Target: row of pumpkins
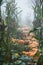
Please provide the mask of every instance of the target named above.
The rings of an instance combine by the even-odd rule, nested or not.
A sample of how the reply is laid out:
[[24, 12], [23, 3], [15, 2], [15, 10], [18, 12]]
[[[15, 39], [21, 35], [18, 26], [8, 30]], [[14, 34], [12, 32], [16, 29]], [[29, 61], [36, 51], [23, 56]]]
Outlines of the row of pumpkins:
[[22, 51], [23, 54], [29, 56], [33, 57], [38, 51], [39, 49], [38, 50], [39, 45], [38, 40], [33, 37], [35, 35], [32, 33], [31, 32], [29, 36], [27, 36], [26, 40], [22, 40], [11, 38], [12, 42], [17, 42], [21, 44], [25, 44], [25, 42], [28, 42], [28, 47], [32, 48], [30, 51], [26, 52], [27, 51]]

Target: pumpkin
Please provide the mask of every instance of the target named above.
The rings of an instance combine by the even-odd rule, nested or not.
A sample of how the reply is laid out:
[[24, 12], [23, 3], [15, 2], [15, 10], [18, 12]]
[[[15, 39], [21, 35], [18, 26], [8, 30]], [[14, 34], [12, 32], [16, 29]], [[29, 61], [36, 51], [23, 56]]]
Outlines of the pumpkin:
[[30, 47], [36, 47], [40, 45], [37, 43], [33, 43], [28, 45]]
[[20, 40], [18, 40], [18, 43], [24, 44], [25, 42], [26, 41]]

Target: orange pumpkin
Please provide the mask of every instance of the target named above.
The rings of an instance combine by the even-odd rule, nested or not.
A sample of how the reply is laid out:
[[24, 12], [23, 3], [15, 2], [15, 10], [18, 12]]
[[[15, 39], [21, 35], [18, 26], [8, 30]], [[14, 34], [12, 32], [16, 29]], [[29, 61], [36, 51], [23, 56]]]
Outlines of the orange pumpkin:
[[28, 46], [30, 47], [35, 47], [39, 46], [39, 44], [35, 43], [33, 43]]
[[25, 42], [26, 41], [20, 40], [18, 40], [18, 43], [24, 44]]
[[25, 43], [25, 41], [17, 39], [11, 38], [12, 42], [17, 42], [23, 44]]
[[38, 50], [37, 48], [34, 48], [28, 52], [25, 51], [21, 52], [25, 55], [30, 56], [34, 56]]

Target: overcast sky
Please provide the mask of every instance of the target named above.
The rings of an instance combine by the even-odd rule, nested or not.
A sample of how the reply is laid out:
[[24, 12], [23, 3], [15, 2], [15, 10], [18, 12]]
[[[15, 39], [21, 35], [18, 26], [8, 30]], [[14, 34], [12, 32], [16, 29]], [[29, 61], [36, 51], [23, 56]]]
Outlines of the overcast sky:
[[[17, 2], [17, 6], [21, 9], [19, 10], [23, 10], [22, 11], [19, 16], [20, 21], [19, 24], [25, 26], [25, 25], [31, 27], [32, 26], [32, 22], [34, 18], [34, 13], [32, 12], [34, 12], [32, 8], [32, 1], [30, 0], [14, 0]], [[1, 9], [4, 10], [4, 8]], [[4, 5], [5, 5], [5, 4], [4, 3]]]

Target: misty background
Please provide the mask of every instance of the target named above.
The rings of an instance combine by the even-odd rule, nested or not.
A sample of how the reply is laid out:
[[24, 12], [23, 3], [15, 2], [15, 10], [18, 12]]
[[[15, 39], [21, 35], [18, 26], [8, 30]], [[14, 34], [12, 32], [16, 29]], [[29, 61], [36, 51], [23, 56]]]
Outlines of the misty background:
[[34, 12], [32, 8], [32, 4], [33, 4], [31, 0], [24, 0], [26, 1], [22, 0], [17, 0], [15, 1], [19, 4], [17, 4], [19, 8], [20, 7], [22, 10], [22, 11], [19, 18], [20, 18], [20, 20], [19, 24], [23, 26], [27, 26], [32, 27], [32, 25], [33, 27], [32, 22], [34, 18]]
[[[19, 20], [19, 24], [22, 28], [22, 26], [27, 26], [32, 28], [33, 24], [32, 26], [32, 23], [34, 19], [34, 12], [32, 8], [32, 4], [33, 4], [31, 0], [16, 0], [17, 6], [18, 7], [20, 7], [18, 9], [23, 11], [18, 15]], [[3, 14], [4, 11], [5, 13], [5, 7], [3, 7], [7, 4], [4, 3], [1, 8], [2, 10], [2, 14], [3, 16], [6, 16], [4, 12]], [[4, 18], [5, 18], [6, 17], [4, 17]]]

